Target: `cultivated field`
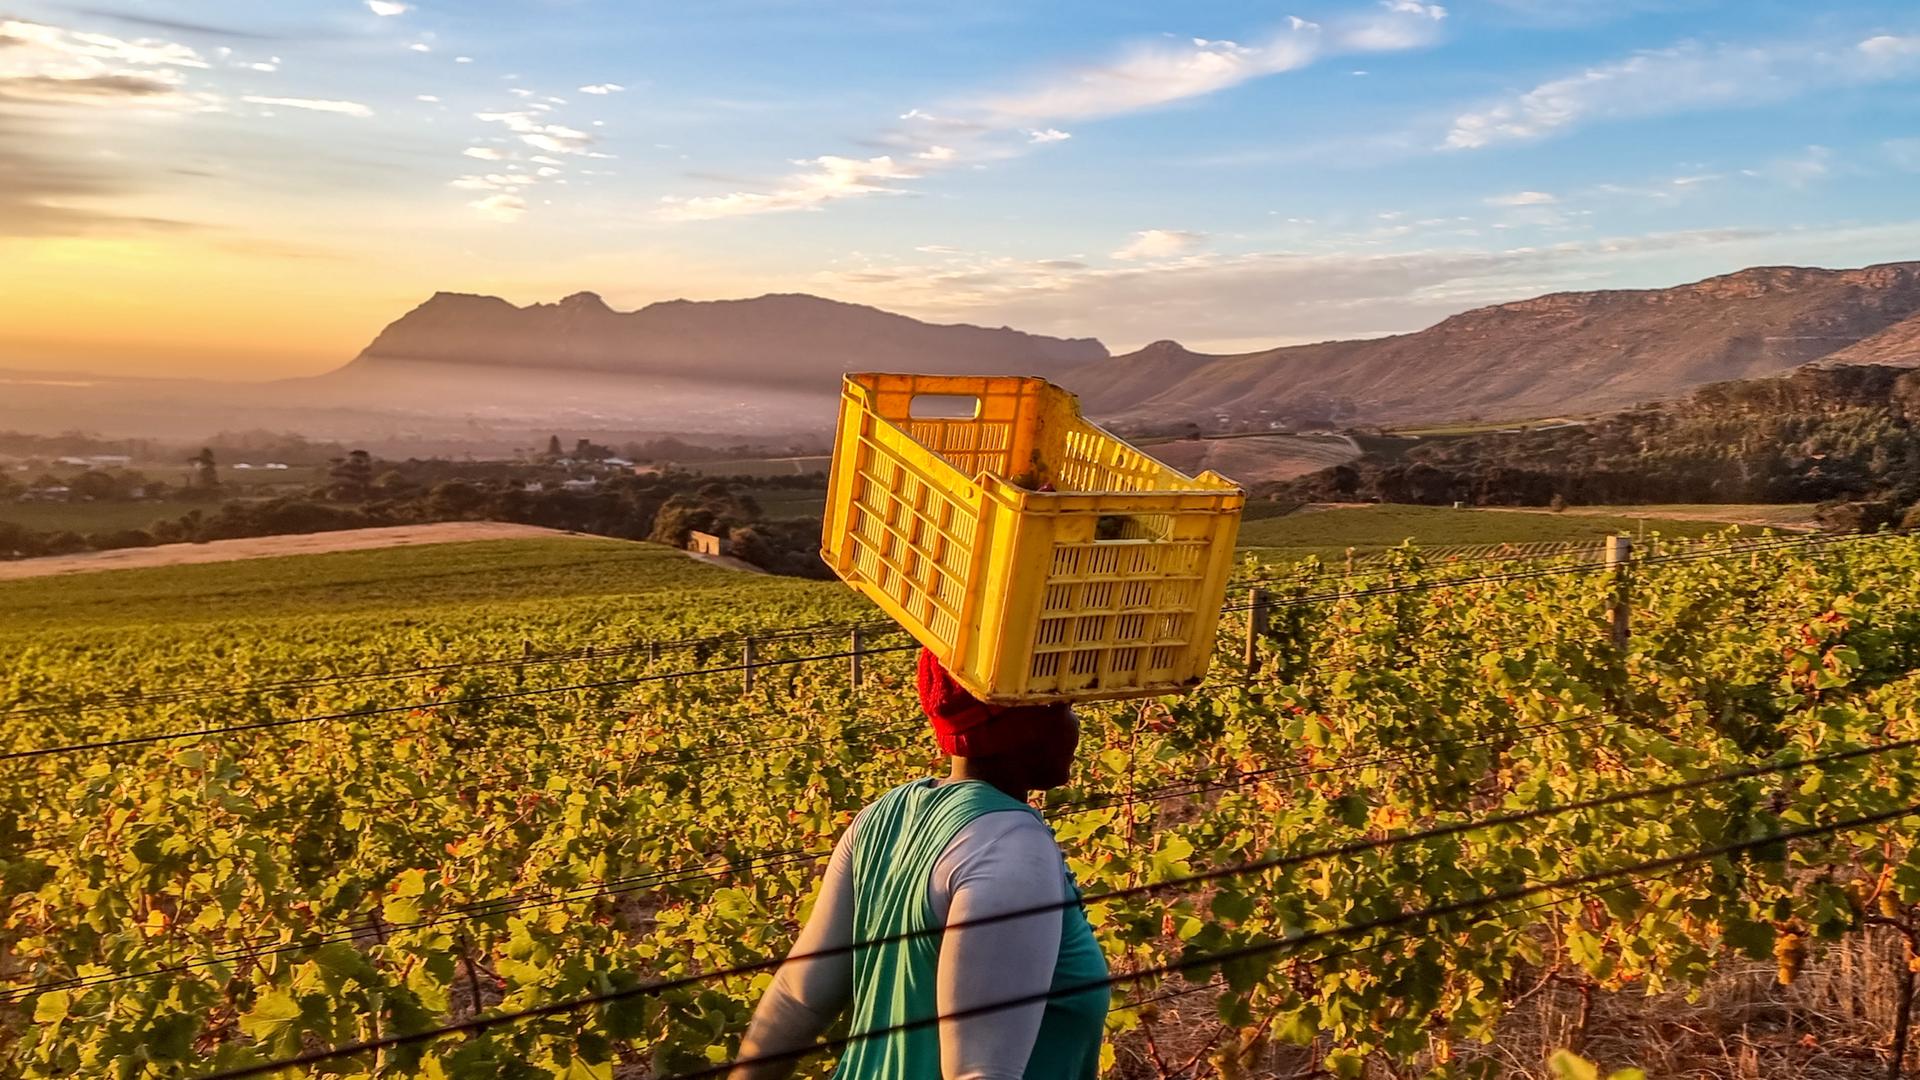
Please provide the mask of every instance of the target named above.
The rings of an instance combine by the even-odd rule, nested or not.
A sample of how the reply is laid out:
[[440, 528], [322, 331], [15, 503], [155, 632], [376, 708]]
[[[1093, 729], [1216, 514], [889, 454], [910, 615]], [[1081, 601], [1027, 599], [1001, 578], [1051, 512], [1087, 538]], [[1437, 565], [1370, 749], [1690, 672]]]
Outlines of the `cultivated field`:
[[0, 581], [124, 569], [151, 568], [326, 553], [504, 539], [567, 536], [575, 535], [541, 527], [499, 522], [452, 522], [271, 536], [129, 548], [0, 562]]
[[1209, 468], [1244, 485], [1249, 485], [1291, 479], [1359, 458], [1361, 449], [1347, 436], [1275, 435], [1253, 435], [1156, 442], [1146, 448], [1158, 459], [1191, 476]]
[[205, 511], [210, 508], [208, 503], [158, 499], [150, 501], [102, 502], [28, 501], [0, 500], [0, 523], [13, 524], [39, 531], [67, 531], [86, 534], [145, 528], [157, 522], [180, 517], [195, 509]]
[[1405, 505], [1317, 505], [1279, 516], [1262, 516], [1256, 507], [1241, 529], [1238, 543], [1267, 559], [1292, 559], [1313, 555], [1329, 559], [1343, 557], [1350, 546], [1360, 553], [1371, 553], [1412, 540], [1429, 549], [1502, 544], [1527, 545], [1597, 541], [1609, 534], [1695, 538], [1743, 529], [1733, 523], [1760, 517], [1752, 507], [1686, 508], [1689, 512], [1663, 516], [1651, 507], [1584, 508], [1581, 513], [1483, 508], [1454, 508]]
[[798, 475], [813, 473], [827, 473], [832, 459], [827, 456], [803, 456], [754, 459], [738, 459], [698, 462], [673, 463], [675, 468], [703, 475], [762, 477]]
[[[859, 805], [935, 767], [900, 637], [869, 633], [865, 684], [849, 685], [847, 631], [873, 613], [840, 585], [731, 574], [647, 544], [541, 539], [360, 551], [0, 583], [1, 793], [0, 1054], [20, 1076], [189, 1076], [339, 1047], [340, 1056], [279, 1075], [654, 1077], [698, 1075], [732, 1049], [766, 974], [716, 975], [784, 950], [826, 850]], [[1078, 777], [1044, 803], [1116, 974], [1111, 1077], [1460, 1077], [1497, 1062], [1513, 1077], [1544, 1077], [1547, 1051], [1577, 1041], [1610, 1067], [1645, 1064], [1659, 1076], [1877, 1078], [1889, 1016], [1883, 988], [1905, 964], [1890, 941], [1859, 934], [1867, 913], [1910, 920], [1920, 881], [1908, 871], [1920, 770], [1906, 741], [1920, 735], [1920, 551], [1893, 537], [1722, 549], [1636, 570], [1627, 648], [1609, 641], [1613, 578], [1539, 561], [1527, 580], [1481, 580], [1482, 566], [1415, 569], [1413, 553], [1344, 585], [1393, 584], [1384, 595], [1329, 598], [1326, 578], [1261, 572], [1274, 600], [1251, 672], [1239, 662], [1249, 621], [1231, 600], [1210, 682], [1186, 699], [1088, 707]], [[1769, 991], [1753, 969], [1777, 954], [1798, 988]], [[743, 635], [756, 638], [753, 686], [739, 669]], [[1708, 986], [1701, 1005], [1645, 995]], [[420, 1037], [419, 1042], [360, 1052], [359, 1040]], [[816, 1055], [801, 1075], [825, 1076], [832, 1055]]]

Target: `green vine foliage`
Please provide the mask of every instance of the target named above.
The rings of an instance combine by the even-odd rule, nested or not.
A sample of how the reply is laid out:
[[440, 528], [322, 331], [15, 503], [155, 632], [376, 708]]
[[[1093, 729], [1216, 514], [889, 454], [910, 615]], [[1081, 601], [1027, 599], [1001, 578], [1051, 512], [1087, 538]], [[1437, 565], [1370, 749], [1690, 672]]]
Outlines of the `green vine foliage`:
[[[10, 1075], [180, 1077], [755, 961], [782, 952], [806, 915], [823, 855], [862, 804], [941, 765], [918, 719], [906, 653], [869, 659], [863, 688], [837, 662], [767, 667], [747, 693], [737, 673], [584, 690], [7, 762], [0, 794], [0, 973], [7, 981], [0, 1031]], [[1275, 609], [1251, 676], [1238, 660], [1245, 616], [1227, 617], [1210, 683], [1182, 699], [1089, 706], [1077, 780], [1044, 801], [1071, 868], [1090, 894], [1348, 843], [1920, 735], [1920, 551], [1893, 537], [1648, 567], [1631, 579], [1632, 635], [1624, 653], [1608, 637], [1613, 577], [1587, 572], [1492, 583], [1404, 548], [1389, 560], [1390, 581], [1430, 589]], [[1696, 985], [1727, 952], [1766, 959], [1855, 932], [1880, 904], [1920, 904], [1915, 818], [1812, 840], [1201, 969], [1232, 1047], [1270, 1039], [1314, 1045], [1333, 1074], [1353, 1078], [1374, 1058], [1438, 1078], [1488, 1075], [1479, 1054], [1524, 978], [1551, 966], [1613, 991]], [[1920, 760], [1908, 750], [1217, 880], [1199, 888], [1092, 903], [1090, 916], [1116, 974], [1920, 802]], [[527, 601], [448, 616], [355, 616], [92, 636], [78, 629], [21, 635], [0, 679], [0, 710], [129, 687], [149, 691], [217, 676], [288, 679], [534, 648], [564, 650], [609, 634], [682, 636], [866, 617], [844, 591], [822, 588], [709, 614]], [[609, 1077], [629, 1067], [665, 1076], [727, 1060], [768, 978], [760, 973], [314, 1066], [315, 1077]], [[214, 697], [147, 700], [123, 710], [15, 714], [0, 732], [5, 750], [677, 671], [694, 658], [627, 652], [572, 666], [446, 669], [382, 682], [322, 683]], [[1124, 981], [1109, 1024], [1117, 1034], [1154, 1017], [1146, 998], [1186, 983]], [[1312, 564], [1271, 588], [1277, 604], [1339, 584]], [[789, 640], [759, 650], [768, 659], [805, 655], [823, 644]], [[1600, 1075], [1571, 1056], [1552, 1066], [1573, 1080]]]

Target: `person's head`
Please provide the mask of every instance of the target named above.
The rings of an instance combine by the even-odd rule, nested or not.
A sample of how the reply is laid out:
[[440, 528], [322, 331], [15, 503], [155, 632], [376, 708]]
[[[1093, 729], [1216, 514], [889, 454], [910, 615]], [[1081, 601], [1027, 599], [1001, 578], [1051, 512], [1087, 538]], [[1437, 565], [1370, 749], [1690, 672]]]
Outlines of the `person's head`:
[[1041, 791], [1068, 783], [1079, 736], [1079, 721], [1068, 704], [1009, 706], [981, 702], [954, 680], [931, 652], [923, 649], [919, 658], [918, 685], [921, 702], [944, 753], [966, 760], [974, 773], [991, 777], [998, 786]]

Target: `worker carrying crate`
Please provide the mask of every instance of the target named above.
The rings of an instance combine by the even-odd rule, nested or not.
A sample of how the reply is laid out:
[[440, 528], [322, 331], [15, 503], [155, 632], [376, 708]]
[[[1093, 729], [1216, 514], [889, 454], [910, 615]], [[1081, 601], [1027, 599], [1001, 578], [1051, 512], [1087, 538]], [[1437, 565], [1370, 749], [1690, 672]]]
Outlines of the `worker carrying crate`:
[[1199, 684], [1208, 669], [1245, 496], [1235, 484], [1211, 471], [1189, 478], [1082, 418], [1075, 396], [1041, 378], [862, 374], [845, 376], [823, 530], [823, 557], [840, 577], [873, 600], [924, 645], [968, 692], [984, 701], [1000, 704], [1105, 700], [1180, 692]]

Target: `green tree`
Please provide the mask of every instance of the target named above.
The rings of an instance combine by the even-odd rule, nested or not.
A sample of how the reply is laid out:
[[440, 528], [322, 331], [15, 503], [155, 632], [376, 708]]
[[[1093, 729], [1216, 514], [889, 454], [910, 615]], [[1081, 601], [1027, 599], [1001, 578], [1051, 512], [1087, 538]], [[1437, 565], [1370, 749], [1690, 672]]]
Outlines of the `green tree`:
[[366, 450], [354, 450], [342, 458], [333, 459], [330, 475], [332, 481], [330, 492], [334, 498], [344, 501], [364, 501], [371, 495], [373, 480], [373, 459]]
[[216, 462], [211, 448], [203, 447], [198, 454], [189, 459], [188, 463], [194, 470], [190, 486], [202, 492], [213, 492], [218, 490], [220, 486]]

